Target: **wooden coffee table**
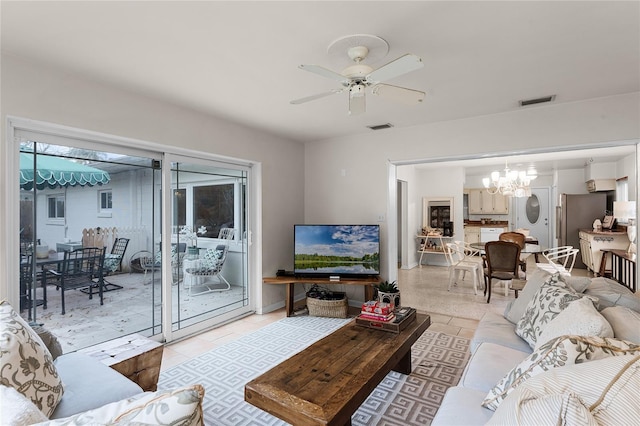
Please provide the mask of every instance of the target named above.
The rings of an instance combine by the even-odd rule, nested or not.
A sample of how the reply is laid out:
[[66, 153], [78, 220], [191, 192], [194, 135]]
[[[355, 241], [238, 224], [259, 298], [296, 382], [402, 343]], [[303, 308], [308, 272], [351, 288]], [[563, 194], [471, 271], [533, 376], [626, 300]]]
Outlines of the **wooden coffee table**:
[[430, 325], [430, 316], [418, 314], [415, 321], [398, 334], [359, 326], [352, 322], [300, 352], [247, 384], [245, 388], [245, 401], [293, 425], [350, 425], [352, 415], [391, 369], [408, 375], [411, 371], [411, 346]]

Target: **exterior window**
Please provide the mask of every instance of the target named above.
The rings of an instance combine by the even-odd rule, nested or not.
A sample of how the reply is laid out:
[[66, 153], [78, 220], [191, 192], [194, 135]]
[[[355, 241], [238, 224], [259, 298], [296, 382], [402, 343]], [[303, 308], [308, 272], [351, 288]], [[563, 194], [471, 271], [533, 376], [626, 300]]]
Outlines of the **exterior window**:
[[112, 192], [113, 191], [110, 190], [106, 191], [101, 191], [99, 192], [100, 200], [100, 211], [104, 212], [107, 211], [111, 211], [112, 209]]
[[217, 238], [221, 228], [234, 228], [234, 184], [219, 184], [221, 185], [199, 186], [193, 187], [193, 220], [194, 228], [197, 229], [202, 226], [206, 227], [206, 233], [202, 237]]
[[61, 194], [54, 195], [48, 196], [48, 219], [61, 219], [65, 217], [65, 197]]

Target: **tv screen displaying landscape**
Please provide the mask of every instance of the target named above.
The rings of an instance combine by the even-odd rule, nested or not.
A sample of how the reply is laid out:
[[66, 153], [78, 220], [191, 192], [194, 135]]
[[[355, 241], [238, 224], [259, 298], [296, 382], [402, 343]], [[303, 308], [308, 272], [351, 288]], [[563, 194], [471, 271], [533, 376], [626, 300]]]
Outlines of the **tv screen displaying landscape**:
[[378, 275], [380, 271], [380, 232], [379, 225], [294, 225], [294, 273], [298, 275], [305, 275], [328, 276], [334, 275], [345, 276], [369, 276]]

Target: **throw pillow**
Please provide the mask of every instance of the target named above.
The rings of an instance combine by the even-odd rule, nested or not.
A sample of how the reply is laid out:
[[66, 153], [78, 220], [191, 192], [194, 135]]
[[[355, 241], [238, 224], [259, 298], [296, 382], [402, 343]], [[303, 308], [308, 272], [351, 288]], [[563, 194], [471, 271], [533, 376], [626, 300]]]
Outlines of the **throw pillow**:
[[5, 425], [30, 425], [38, 422], [47, 421], [47, 417], [27, 398], [12, 387], [0, 385], [0, 399], [2, 408], [0, 411], [0, 424]]
[[626, 355], [628, 356], [613, 357], [583, 364], [573, 365], [555, 369], [530, 379], [508, 396], [496, 411], [487, 425], [503, 425], [522, 424], [539, 425], [543, 424], [584, 425], [623, 425], [636, 424], [639, 415], [640, 397], [640, 356]]
[[563, 310], [567, 307], [570, 302], [580, 299], [583, 295], [576, 292], [560, 279], [560, 273], [549, 276], [548, 280], [544, 283], [529, 302], [522, 318], [517, 322], [515, 332], [533, 348], [539, 336], [547, 325]]
[[536, 341], [535, 349], [548, 341], [563, 335], [597, 336], [602, 337], [614, 337], [614, 332], [608, 321], [599, 313], [590, 299], [586, 298], [582, 298], [568, 304], [567, 308], [558, 314], [544, 329]]
[[614, 337], [621, 339], [628, 340], [640, 344], [640, 313], [626, 307], [620, 306], [604, 308], [601, 313], [611, 325], [614, 333]]
[[525, 287], [520, 293], [518, 298], [513, 300], [508, 310], [504, 312], [504, 317], [513, 324], [515, 324], [521, 319], [525, 312], [529, 302], [541, 287], [549, 278], [549, 274], [541, 270], [535, 270], [529, 274]]
[[11, 386], [28, 398], [48, 417], [52, 414], [63, 394], [63, 388], [61, 379], [58, 375], [51, 355], [43, 342], [38, 336], [7, 302], [3, 301], [0, 304], [0, 379], [2, 385]]
[[615, 356], [634, 354], [640, 354], [640, 345], [628, 341], [612, 338], [577, 336], [561, 336], [542, 345], [513, 369], [490, 390], [482, 404], [487, 408], [494, 410], [498, 407], [508, 394], [532, 377], [558, 367], [564, 367], [568, 365], [583, 363]]
[[143, 396], [126, 399], [68, 417], [37, 424], [41, 426], [47, 426], [77, 424], [107, 424], [112, 425], [116, 424], [127, 425], [133, 424], [144, 425], [166, 425], [199, 426], [204, 424], [202, 406], [202, 401], [204, 397], [204, 388], [197, 384], [176, 389], [143, 394]]

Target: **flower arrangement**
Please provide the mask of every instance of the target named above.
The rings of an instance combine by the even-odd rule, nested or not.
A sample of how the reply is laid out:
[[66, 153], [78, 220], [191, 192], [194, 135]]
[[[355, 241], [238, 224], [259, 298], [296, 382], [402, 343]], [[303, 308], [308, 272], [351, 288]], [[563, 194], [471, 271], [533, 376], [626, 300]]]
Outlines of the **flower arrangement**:
[[185, 225], [180, 228], [179, 234], [184, 236], [187, 241], [187, 245], [191, 247], [197, 247], [197, 241], [198, 235], [204, 235], [207, 231], [206, 226], [200, 226], [195, 232], [191, 226]]

